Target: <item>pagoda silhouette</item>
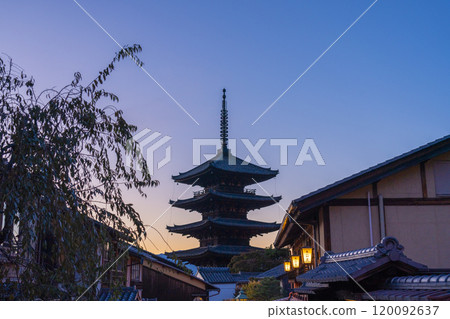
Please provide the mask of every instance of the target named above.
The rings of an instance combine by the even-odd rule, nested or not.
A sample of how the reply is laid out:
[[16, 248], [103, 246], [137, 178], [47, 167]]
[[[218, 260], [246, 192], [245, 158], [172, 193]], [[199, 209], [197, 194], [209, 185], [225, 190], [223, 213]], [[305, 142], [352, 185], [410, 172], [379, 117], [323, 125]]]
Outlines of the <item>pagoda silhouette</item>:
[[183, 225], [166, 226], [169, 232], [181, 234], [188, 237], [193, 237], [199, 240], [200, 246], [196, 248], [178, 251], [168, 254], [198, 266], [226, 266], [232, 257], [242, 253], [260, 249], [260, 248], [250, 246], [250, 238], [256, 236], [278, 230], [281, 224], [262, 222], [248, 219], [247, 215], [249, 211], [269, 206], [280, 200], [281, 196], [276, 197], [256, 195], [256, 190], [246, 188], [246, 186], [266, 181], [276, 176], [279, 171], [265, 168], [246, 162], [232, 154], [228, 147], [228, 112], [226, 104], [226, 90], [223, 88], [223, 95], [220, 126], [221, 148], [213, 158], [188, 171], [172, 177], [175, 182], [203, 187], [203, 189], [194, 193], [192, 198], [169, 201], [173, 206], [190, 211], [197, 211], [203, 216], [201, 221]]

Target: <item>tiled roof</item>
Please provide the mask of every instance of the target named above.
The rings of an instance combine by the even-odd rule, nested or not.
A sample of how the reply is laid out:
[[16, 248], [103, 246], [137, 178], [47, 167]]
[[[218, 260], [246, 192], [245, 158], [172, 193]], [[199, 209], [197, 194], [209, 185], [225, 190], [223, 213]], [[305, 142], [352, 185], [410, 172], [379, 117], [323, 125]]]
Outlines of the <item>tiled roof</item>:
[[[398, 300], [411, 301], [434, 300], [450, 300], [450, 276], [449, 272], [444, 274], [421, 275], [415, 276], [406, 276], [396, 277], [388, 279], [383, 289], [369, 292], [371, 297], [376, 300]], [[363, 299], [369, 299], [369, 296], [363, 296]]]
[[327, 253], [324, 258], [322, 258], [324, 262], [329, 263], [337, 261], [341, 261], [350, 260], [357, 258], [371, 257], [375, 255], [378, 250], [376, 245], [372, 247], [362, 249], [354, 250], [336, 254], [331, 252]]
[[[450, 276], [449, 272], [444, 274], [421, 275], [411, 276], [403, 276], [391, 278], [386, 282], [383, 289], [370, 292], [371, 297], [376, 300], [405, 301], [416, 301], [439, 300], [443, 300], [450, 301]], [[372, 299], [368, 296], [363, 296], [363, 299]]]
[[394, 237], [384, 237], [382, 242], [375, 246], [363, 249], [336, 254], [332, 253], [327, 253], [321, 258], [321, 262], [319, 266], [307, 272], [297, 276], [297, 281], [304, 282], [325, 282], [346, 281], [350, 280], [350, 276], [355, 279], [362, 277], [366, 273], [384, 265], [385, 264], [394, 261], [396, 265], [403, 264], [411, 269], [420, 270], [424, 270], [428, 268], [424, 265], [414, 262], [403, 254], [403, 248]]
[[382, 301], [450, 301], [450, 290], [377, 290], [370, 292], [370, 296], [366, 295], [363, 295], [362, 299], [369, 300], [373, 300], [371, 299]]
[[[204, 174], [208, 172], [212, 169], [216, 169], [220, 171], [244, 174], [266, 176], [265, 180], [270, 178], [278, 174], [278, 170], [272, 170], [269, 168], [265, 168], [246, 162], [239, 158], [231, 154], [223, 156], [221, 151], [215, 157], [188, 171], [172, 177], [175, 181], [181, 181], [192, 178], [195, 178]], [[261, 180], [261, 178], [254, 178], [257, 180]]]
[[202, 278], [207, 282], [212, 283], [210, 284], [225, 283], [233, 283], [237, 282], [236, 280], [230, 272], [228, 267], [198, 267], [198, 271]]
[[204, 280], [212, 284], [225, 283], [241, 283], [248, 282], [250, 278], [255, 277], [260, 273], [254, 272], [247, 272], [231, 273], [228, 267], [199, 267], [198, 272]]
[[262, 273], [261, 273], [256, 277], [259, 279], [265, 278], [269, 277], [278, 278], [284, 275], [286, 275], [286, 273], [284, 269], [284, 265], [282, 264], [280, 264]]
[[444, 274], [422, 275], [408, 276], [394, 277], [388, 280], [385, 286], [390, 289], [445, 289], [450, 290], [450, 273]]
[[345, 281], [349, 280], [349, 276], [350, 274], [353, 278], [352, 274], [366, 267], [376, 263], [377, 259], [373, 257], [364, 258], [347, 261], [340, 261], [337, 263], [332, 262], [328, 263], [324, 263], [320, 265], [316, 268], [298, 276], [297, 280], [302, 282], [305, 281], [329, 282], [334, 281]]
[[255, 207], [262, 207], [270, 205], [281, 200], [281, 196], [275, 196], [277, 197], [269, 196], [256, 195], [244, 193], [228, 193], [220, 191], [214, 190], [210, 190], [203, 195], [190, 198], [186, 199], [181, 199], [174, 201], [171, 200], [170, 203], [177, 207], [189, 209], [191, 206], [204, 201], [208, 201], [212, 198], [225, 199], [242, 201], [251, 203], [252, 201]]
[[[221, 245], [218, 245], [215, 246], [200, 247], [186, 250], [182, 250], [174, 252], [175, 255], [180, 258], [187, 257], [196, 257], [210, 253], [222, 255], [236, 255], [245, 252], [262, 249], [257, 247], [247, 246]], [[173, 253], [167, 253], [167, 255], [171, 255]]]

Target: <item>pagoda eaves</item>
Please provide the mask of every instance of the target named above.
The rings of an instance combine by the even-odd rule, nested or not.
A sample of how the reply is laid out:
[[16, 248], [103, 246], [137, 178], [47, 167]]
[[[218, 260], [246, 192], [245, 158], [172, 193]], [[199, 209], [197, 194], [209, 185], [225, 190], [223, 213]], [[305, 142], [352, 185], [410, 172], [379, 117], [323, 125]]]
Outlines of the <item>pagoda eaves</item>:
[[[197, 185], [204, 187], [215, 184], [218, 181], [231, 181], [235, 180], [240, 182], [242, 186], [246, 186], [266, 181], [274, 177], [278, 174], [278, 170], [273, 170], [269, 168], [264, 168], [251, 163], [249, 163], [231, 154], [231, 152], [224, 154], [221, 150], [215, 157], [188, 171], [172, 177], [174, 181], [178, 183], [191, 184], [195, 183]], [[238, 174], [240, 178], [236, 178]]]
[[262, 250], [262, 248], [255, 247], [249, 246], [225, 245], [218, 245], [214, 246], [199, 247], [195, 248], [186, 250], [182, 250], [172, 253], [166, 253], [170, 257], [176, 257], [189, 262], [195, 265], [222, 266], [227, 265], [229, 261], [233, 256], [252, 251]]
[[250, 193], [234, 193], [211, 189], [211, 190], [199, 191], [200, 195], [195, 195], [194, 197], [186, 199], [180, 199], [176, 201], [169, 201], [174, 207], [197, 211], [201, 213], [210, 211], [216, 207], [225, 205], [231, 201], [247, 211], [258, 209], [271, 205], [281, 200], [281, 196], [267, 196], [257, 195]]
[[254, 236], [274, 231], [279, 229], [280, 224], [273, 222], [274, 223], [261, 222], [253, 220], [234, 218], [208, 218], [197, 222], [183, 225], [168, 226], [167, 229], [171, 232], [185, 235], [188, 234], [192, 237], [199, 238], [204, 231], [206, 229], [212, 232], [219, 230], [229, 230], [231, 226], [236, 231], [247, 230], [249, 234]]

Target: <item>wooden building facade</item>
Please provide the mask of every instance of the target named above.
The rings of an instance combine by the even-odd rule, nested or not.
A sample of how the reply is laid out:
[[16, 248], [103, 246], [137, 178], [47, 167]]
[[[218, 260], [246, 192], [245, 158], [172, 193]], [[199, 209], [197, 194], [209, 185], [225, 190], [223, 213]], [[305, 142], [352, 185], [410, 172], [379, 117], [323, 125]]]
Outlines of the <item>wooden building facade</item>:
[[388, 235], [396, 238], [402, 243], [409, 258], [433, 268], [445, 268], [450, 266], [450, 250], [448, 245], [450, 238], [450, 135], [413, 150], [292, 201], [275, 241], [276, 248], [289, 247], [293, 254], [298, 254], [301, 247], [310, 246], [314, 248], [314, 265], [318, 266], [320, 258], [326, 251], [343, 252], [372, 246]]
[[126, 286], [137, 288], [137, 300], [176, 301], [209, 300], [209, 295], [218, 293], [220, 289], [178, 268], [176, 264], [171, 261], [143, 250], [132, 247], [129, 251], [129, 256], [127, 264]]
[[362, 249], [344, 252], [336, 254], [330, 253], [322, 257], [319, 266], [305, 273], [301, 274], [296, 278], [297, 282], [302, 283], [301, 287], [292, 289], [298, 300], [351, 300], [416, 301], [425, 301], [450, 300], [450, 272], [431, 270], [425, 265], [416, 262], [407, 257], [403, 252], [404, 248], [395, 237], [385, 237], [381, 242], [374, 246]]

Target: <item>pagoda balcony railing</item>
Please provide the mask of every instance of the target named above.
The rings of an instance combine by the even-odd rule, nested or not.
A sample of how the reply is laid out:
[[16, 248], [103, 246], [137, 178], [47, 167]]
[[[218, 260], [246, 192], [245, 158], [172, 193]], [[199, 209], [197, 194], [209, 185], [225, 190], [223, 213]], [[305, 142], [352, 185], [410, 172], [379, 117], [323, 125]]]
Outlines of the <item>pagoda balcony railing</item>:
[[[209, 193], [210, 189], [217, 189], [230, 192], [230, 191], [234, 192], [239, 193], [239, 191], [236, 192], [236, 189], [232, 188], [228, 189], [221, 187], [217, 188], [209, 188], [193, 192], [194, 197], [198, 197], [206, 194]], [[256, 189], [244, 189], [243, 192], [246, 194], [256, 195]], [[242, 191], [242, 189], [240, 190]]]
[[209, 189], [202, 189], [204, 190], [194, 191], [193, 193], [194, 197], [196, 197], [204, 195], [208, 193], [209, 191]]
[[254, 195], [256, 194], [256, 189], [244, 189], [244, 193]]

